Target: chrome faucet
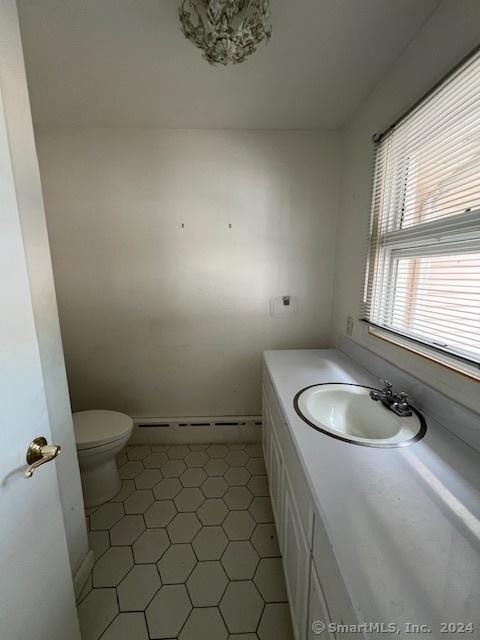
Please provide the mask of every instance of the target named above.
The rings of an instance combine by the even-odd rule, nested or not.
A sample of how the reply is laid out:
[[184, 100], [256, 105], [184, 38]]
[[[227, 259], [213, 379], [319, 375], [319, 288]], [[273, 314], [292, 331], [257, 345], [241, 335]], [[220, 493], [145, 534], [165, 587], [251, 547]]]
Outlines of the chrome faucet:
[[370, 397], [375, 401], [380, 401], [385, 407], [401, 417], [407, 417], [412, 415], [412, 410], [409, 404], [407, 394], [403, 392], [397, 394], [393, 392], [392, 384], [387, 380], [383, 380], [384, 388], [381, 390], [370, 390]]

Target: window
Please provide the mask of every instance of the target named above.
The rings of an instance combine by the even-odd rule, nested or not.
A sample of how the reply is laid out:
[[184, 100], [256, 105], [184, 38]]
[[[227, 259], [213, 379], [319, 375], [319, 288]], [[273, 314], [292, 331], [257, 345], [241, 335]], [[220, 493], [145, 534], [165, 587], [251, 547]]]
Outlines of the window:
[[480, 367], [480, 52], [476, 52], [423, 100], [384, 134], [376, 137], [376, 144], [371, 221], [362, 317], [373, 326], [457, 359]]

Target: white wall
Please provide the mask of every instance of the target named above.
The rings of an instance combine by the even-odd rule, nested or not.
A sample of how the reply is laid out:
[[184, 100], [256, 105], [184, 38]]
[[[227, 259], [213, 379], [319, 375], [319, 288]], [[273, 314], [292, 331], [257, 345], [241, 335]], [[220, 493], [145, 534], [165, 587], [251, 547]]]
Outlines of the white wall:
[[[335, 340], [345, 331], [347, 316], [358, 319], [363, 266], [366, 244], [359, 239], [366, 238], [370, 207], [372, 159], [372, 134], [383, 130], [422, 95], [480, 41], [480, 3], [476, 0], [445, 0], [401, 56], [358, 113], [346, 132], [342, 194], [337, 239], [333, 332]], [[356, 320], [353, 338], [404, 369], [417, 375], [448, 395], [476, 410], [480, 411], [480, 397], [478, 383], [367, 334], [366, 326]]]
[[30, 109], [15, 3], [10, 1], [1, 7], [10, 19], [0, 42], [0, 78], [5, 100], [5, 110], [10, 140], [10, 146], [27, 264], [35, 323], [38, 338], [51, 430], [54, 442], [62, 446], [62, 453], [55, 462], [58, 479], [66, 534], [72, 571], [76, 571], [83, 560], [88, 550], [83, 501], [62, 348], [46, 224]]
[[[273, 132], [125, 129], [57, 129], [38, 130], [37, 140], [70, 389], [74, 410], [99, 407], [121, 410], [137, 416], [182, 416], [256, 414], [260, 412], [262, 349], [320, 347], [330, 343], [335, 237], [338, 201], [340, 134], [325, 132]], [[269, 316], [269, 298], [286, 294], [299, 297], [299, 313], [285, 320]]]

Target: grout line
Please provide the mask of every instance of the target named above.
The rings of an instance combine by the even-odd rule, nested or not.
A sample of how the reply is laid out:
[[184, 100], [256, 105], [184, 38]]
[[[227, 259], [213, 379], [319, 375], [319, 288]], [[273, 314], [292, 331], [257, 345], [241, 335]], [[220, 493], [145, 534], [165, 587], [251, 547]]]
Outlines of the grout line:
[[[123, 515], [118, 522], [126, 515], [131, 516], [141, 516], [145, 527], [143, 531], [128, 545], [112, 545], [110, 530], [116, 523], [106, 529], [93, 531], [107, 531], [108, 546], [99, 557], [95, 559], [95, 566], [100, 558], [111, 548], [129, 547], [133, 558], [133, 564], [115, 588], [118, 610], [117, 614], [102, 633], [102, 637], [121, 613], [132, 613], [131, 611], [121, 612], [120, 605], [118, 587], [137, 566], [154, 565], [160, 580], [160, 584], [143, 608], [144, 619], [148, 634], [151, 639], [151, 632], [146, 614], [146, 610], [164, 586], [183, 585], [192, 607], [181, 628], [181, 633], [195, 609], [207, 609], [216, 608], [229, 635], [230, 630], [220, 607], [222, 601], [231, 583], [242, 582], [250, 582], [263, 604], [254, 635], [258, 638], [258, 630], [266, 608], [267, 604], [284, 604], [289, 601], [267, 601], [262, 595], [254, 580], [262, 560], [281, 557], [281, 555], [269, 556], [261, 556], [252, 541], [258, 526], [272, 524], [272, 521], [266, 522], [257, 521], [250, 511], [256, 499], [261, 504], [263, 498], [271, 498], [270, 492], [267, 496], [257, 496], [248, 485], [256, 477], [266, 476], [264, 469], [260, 474], [252, 472], [247, 466], [250, 460], [257, 460], [262, 458], [246, 453], [247, 461], [242, 465], [233, 467], [226, 462], [225, 458], [209, 458], [204, 462], [204, 467], [212, 460], [217, 461], [223, 461], [226, 467], [222, 474], [213, 476], [206, 474], [204, 468], [187, 466], [179, 475], [166, 477], [162, 472], [163, 465], [145, 468], [143, 460], [131, 460], [127, 457], [129, 462], [139, 462], [144, 470], [159, 469], [161, 477], [155, 486], [164, 480], [177, 480], [181, 489], [171, 498], [165, 498], [157, 499], [153, 487], [139, 489], [137, 484], [136, 479], [143, 471], [133, 478], [123, 479], [120, 491], [125, 490], [124, 481], [132, 481], [134, 488], [132, 492], [121, 500], [114, 501], [122, 504]], [[199, 564], [211, 563], [218, 562], [226, 576], [226, 584], [216, 605], [194, 606], [187, 583]], [[200, 528], [189, 542], [174, 543], [167, 528], [177, 515], [191, 513], [199, 520], [198, 512], [208, 500], [222, 502], [226, 512], [220, 523], [206, 524], [200, 521]], [[195, 564], [182, 582], [164, 584], [160, 572], [159, 563], [174, 544], [189, 545], [195, 559]], [[249, 543], [258, 555], [251, 578], [231, 578], [225, 568], [224, 559], [226, 553], [231, 544], [236, 542], [242, 542]], [[145, 532], [151, 529], [163, 529], [169, 544], [157, 560], [153, 562], [143, 563], [136, 563], [133, 551], [133, 546]], [[218, 558], [213, 560], [200, 560], [193, 543], [197, 538], [202, 530], [216, 527], [221, 529], [227, 541], [226, 545]], [[230, 513], [237, 513], [242, 511], [246, 513], [253, 519], [254, 525], [248, 539], [232, 540], [223, 526]], [[173, 503], [176, 513], [164, 527], [148, 527], [145, 518], [145, 512], [157, 502], [167, 502]], [[153, 501], [143, 513], [137, 514], [125, 514], [125, 503], [135, 491], [149, 491]], [[182, 491], [196, 488], [205, 499], [192, 511], [179, 511], [175, 500]], [[243, 508], [230, 507], [224, 496], [234, 487], [242, 487], [252, 495], [249, 504]], [[226, 484], [226, 488], [222, 496], [208, 497], [202, 486], [210, 479], [221, 478]], [[250, 476], [248, 482], [240, 485], [229, 483], [225, 477], [229, 469], [246, 469]], [[188, 471], [196, 469], [203, 473], [205, 477], [200, 484], [193, 485], [185, 485], [181, 476]], [[164, 464], [173, 461], [181, 461], [185, 467], [184, 461], [189, 452], [182, 458], [170, 458], [167, 448], [167, 459]], [[245, 451], [246, 444], [240, 449], [236, 447], [232, 450], [227, 443], [226, 448], [230, 451]], [[174, 445], [174, 447], [185, 447], [190, 451], [198, 451], [186, 445]], [[104, 589], [113, 587], [94, 587], [92, 579], [92, 589]], [[209, 445], [203, 450], [208, 454]], [[149, 455], [154, 451], [149, 447]]]

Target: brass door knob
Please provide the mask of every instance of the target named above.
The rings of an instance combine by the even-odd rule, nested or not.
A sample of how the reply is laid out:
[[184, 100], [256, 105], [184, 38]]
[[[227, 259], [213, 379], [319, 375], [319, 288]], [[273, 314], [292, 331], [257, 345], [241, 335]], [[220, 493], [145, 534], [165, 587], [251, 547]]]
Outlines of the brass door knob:
[[42, 465], [56, 458], [61, 450], [60, 445], [48, 445], [47, 440], [43, 437], [38, 437], [31, 442], [27, 450], [26, 459], [27, 463], [29, 466], [25, 473], [25, 477], [28, 478], [32, 477], [34, 471]]

